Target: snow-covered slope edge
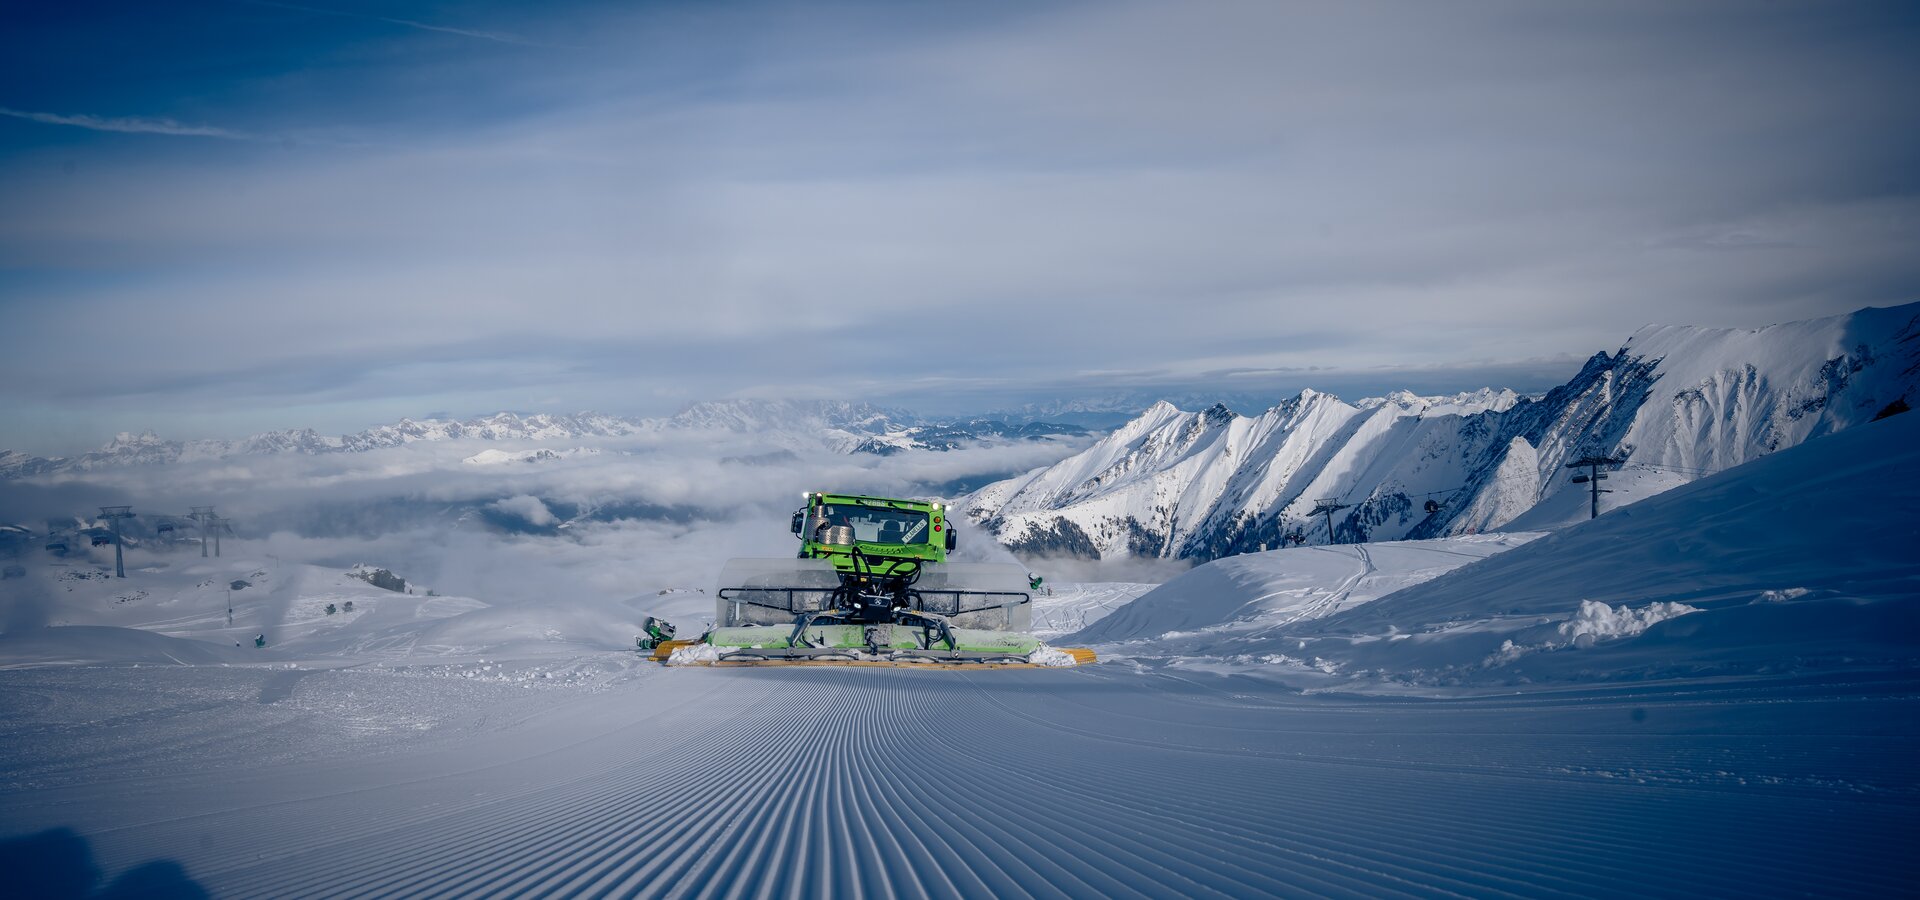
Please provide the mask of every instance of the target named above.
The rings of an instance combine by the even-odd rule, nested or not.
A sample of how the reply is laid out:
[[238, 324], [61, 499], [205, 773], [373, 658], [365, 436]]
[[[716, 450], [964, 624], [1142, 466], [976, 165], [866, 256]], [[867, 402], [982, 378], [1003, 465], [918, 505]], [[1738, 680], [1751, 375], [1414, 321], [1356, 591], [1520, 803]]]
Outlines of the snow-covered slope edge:
[[[1222, 626], [1244, 605], [1260, 599], [1247, 589], [1214, 599], [1216, 633], [1237, 639], [1205, 645], [1178, 634], [1120, 647], [1133, 656], [1163, 655], [1159, 650], [1268, 663], [1266, 671], [1361, 689], [1396, 684], [1473, 686], [1659, 679], [1706, 676], [1779, 676], [1868, 671], [1915, 673], [1920, 664], [1920, 519], [1920, 415], [1899, 415], [1751, 462], [1331, 616], [1278, 625], [1248, 638]], [[1114, 634], [1126, 621], [1117, 613], [1074, 638], [1097, 640]], [[1196, 568], [1189, 579], [1239, 561], [1230, 559]], [[1218, 585], [1231, 593], [1233, 578]]]
[[1651, 326], [1635, 334], [1616, 354], [1596, 353], [1570, 381], [1536, 400], [1490, 392], [1453, 398], [1422, 398], [1403, 393], [1354, 405], [1312, 390], [1256, 416], [1241, 416], [1220, 405], [1197, 413], [1160, 403], [1083, 452], [1049, 468], [988, 486], [969, 499], [969, 515], [1018, 551], [1086, 556], [1144, 556], [1210, 559], [1277, 545], [1291, 532], [1325, 543], [1328, 526], [1312, 511], [1323, 498], [1345, 504], [1332, 521], [1340, 541], [1416, 538], [1559, 527], [1585, 517], [1587, 495], [1566, 479], [1566, 463], [1593, 451], [1629, 458], [1627, 468], [1612, 475], [1602, 509], [1623, 505], [1690, 480], [1869, 420], [1895, 402], [1920, 402], [1920, 303], [1750, 330]]
[[1063, 640], [1095, 644], [1105, 659], [1156, 660], [1182, 666], [1219, 662], [1238, 663], [1313, 662], [1297, 658], [1300, 647], [1284, 635], [1308, 622], [1360, 606], [1468, 564], [1520, 546], [1542, 535], [1535, 533], [1477, 535], [1434, 540], [1294, 548], [1236, 556], [1201, 565], [1149, 591]]

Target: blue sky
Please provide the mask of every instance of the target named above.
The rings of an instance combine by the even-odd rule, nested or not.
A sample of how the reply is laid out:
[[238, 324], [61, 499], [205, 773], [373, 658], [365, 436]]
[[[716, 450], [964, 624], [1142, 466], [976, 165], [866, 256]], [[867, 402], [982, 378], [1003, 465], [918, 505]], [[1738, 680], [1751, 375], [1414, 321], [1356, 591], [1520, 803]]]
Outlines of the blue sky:
[[123, 429], [218, 437], [303, 425], [339, 432], [411, 414], [590, 409], [646, 415], [725, 396], [836, 397], [955, 412], [1128, 389], [1279, 395], [1310, 386], [1352, 396], [1395, 389], [1546, 388], [1647, 322], [1748, 326], [1912, 301], [1920, 291], [1920, 129], [1910, 97], [1920, 77], [1916, 15], [1900, 4], [841, 3], [483, 4], [315, 3], [55, 4], [7, 12], [0, 47], [0, 446], [48, 454], [86, 448]]

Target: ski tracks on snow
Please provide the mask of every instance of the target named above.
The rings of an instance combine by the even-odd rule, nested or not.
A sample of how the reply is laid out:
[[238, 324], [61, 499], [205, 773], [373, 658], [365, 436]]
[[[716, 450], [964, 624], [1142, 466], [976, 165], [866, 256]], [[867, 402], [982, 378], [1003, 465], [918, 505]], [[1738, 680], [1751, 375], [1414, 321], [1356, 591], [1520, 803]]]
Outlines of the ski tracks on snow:
[[[1326, 591], [1288, 616], [1261, 630], [1260, 635], [1269, 634], [1301, 621], [1323, 618], [1339, 611], [1342, 604], [1349, 600], [1353, 592], [1365, 578], [1377, 571], [1370, 554], [1364, 544], [1349, 545], [1356, 553], [1356, 558], [1360, 565], [1355, 571], [1332, 590]], [[1280, 594], [1299, 590], [1295, 588], [1256, 597], [1249, 606]], [[1334, 549], [1326, 547], [1315, 547], [1310, 549], [1345, 556]]]

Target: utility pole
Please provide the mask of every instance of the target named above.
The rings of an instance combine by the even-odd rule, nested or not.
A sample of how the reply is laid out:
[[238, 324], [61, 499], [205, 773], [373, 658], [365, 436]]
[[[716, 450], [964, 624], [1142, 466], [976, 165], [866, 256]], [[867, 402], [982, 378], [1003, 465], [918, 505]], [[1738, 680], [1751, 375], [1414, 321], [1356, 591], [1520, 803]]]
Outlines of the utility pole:
[[1566, 465], [1568, 469], [1588, 468], [1587, 474], [1576, 474], [1570, 479], [1573, 484], [1589, 484], [1591, 498], [1590, 519], [1598, 517], [1598, 494], [1611, 490], [1599, 488], [1599, 482], [1608, 478], [1607, 474], [1599, 471], [1600, 466], [1612, 466], [1624, 463], [1625, 459], [1590, 454]]
[[1316, 506], [1309, 514], [1324, 514], [1329, 532], [1329, 544], [1337, 543], [1331, 516], [1336, 511], [1348, 508], [1352, 505], [1340, 504], [1336, 498], [1322, 499], [1316, 501]]
[[189, 517], [199, 523], [201, 535], [202, 558], [208, 557], [207, 538], [208, 521], [214, 517], [214, 506], [193, 506]]
[[133, 517], [130, 506], [102, 506], [100, 517], [108, 520], [114, 536], [114, 540], [116, 564], [116, 577], [124, 578], [123, 551], [119, 520]]

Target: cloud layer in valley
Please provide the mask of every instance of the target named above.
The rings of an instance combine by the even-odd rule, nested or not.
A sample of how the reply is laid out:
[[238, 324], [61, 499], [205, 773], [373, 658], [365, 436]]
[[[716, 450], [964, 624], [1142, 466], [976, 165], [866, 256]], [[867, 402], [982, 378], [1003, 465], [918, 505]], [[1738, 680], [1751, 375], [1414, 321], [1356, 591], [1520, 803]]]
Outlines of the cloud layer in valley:
[[[130, 568], [197, 561], [197, 548], [180, 541], [198, 531], [184, 516], [191, 506], [213, 505], [234, 529], [222, 542], [226, 555], [340, 567], [362, 563], [389, 568], [424, 589], [506, 603], [571, 595], [617, 600], [664, 588], [711, 589], [723, 561], [734, 556], [788, 557], [796, 550], [786, 522], [804, 490], [831, 490], [899, 496], [952, 496], [945, 488], [957, 481], [977, 482], [1051, 463], [1086, 444], [1054, 440], [972, 445], [945, 452], [913, 450], [887, 456], [800, 449], [737, 432], [675, 431], [590, 441], [600, 452], [532, 462], [471, 465], [462, 460], [503, 442], [425, 442], [361, 453], [252, 455], [157, 466], [125, 466], [0, 482], [0, 523], [21, 523], [43, 536], [50, 522], [74, 528], [104, 504], [131, 504], [139, 518], [128, 522]], [[991, 538], [975, 531], [963, 545], [963, 558], [1012, 560]], [[75, 557], [111, 565], [112, 547], [92, 547], [79, 535], [68, 542]], [[157, 528], [168, 519], [176, 525], [169, 542]], [[504, 442], [509, 449], [533, 450], [537, 445]], [[27, 551], [41, 561], [37, 541]]]

